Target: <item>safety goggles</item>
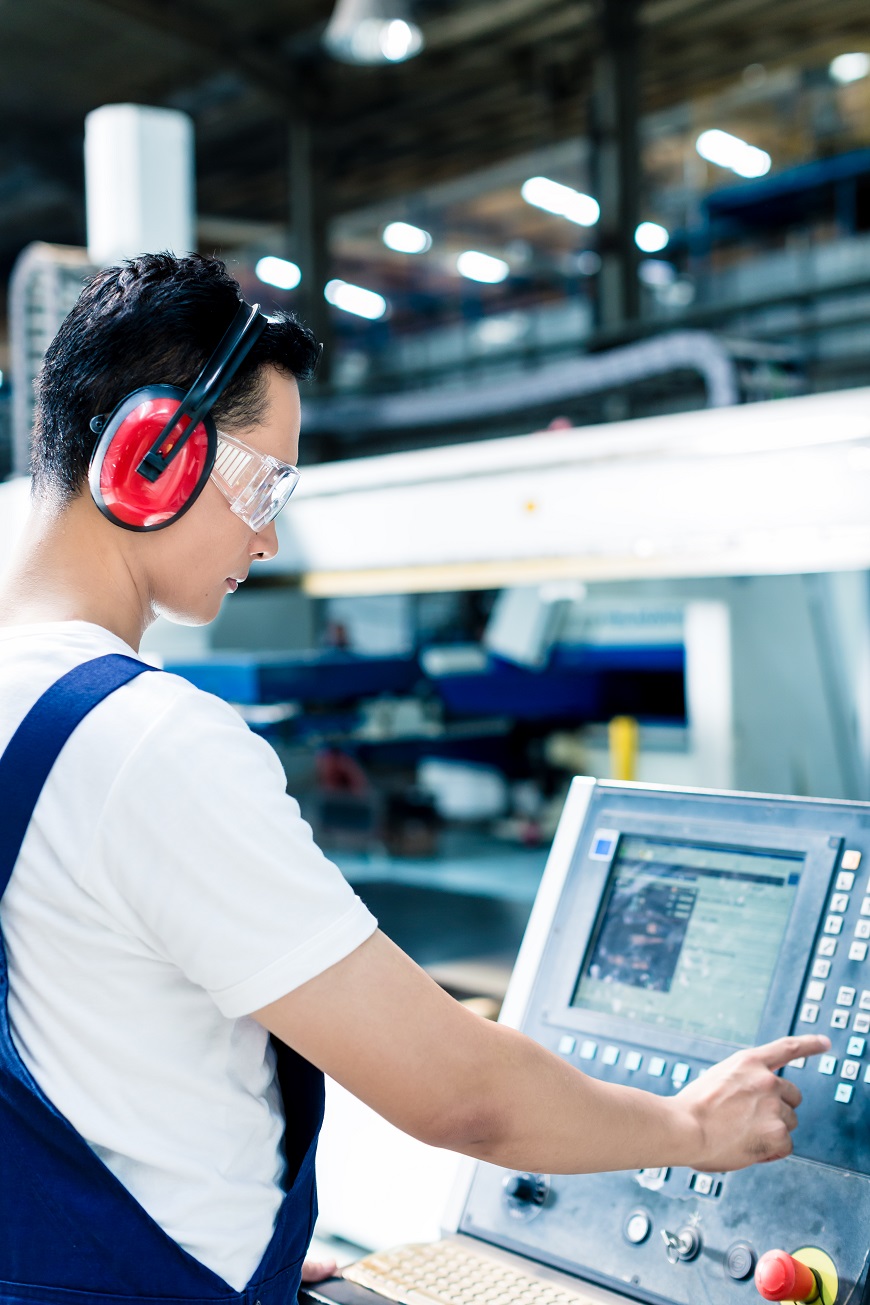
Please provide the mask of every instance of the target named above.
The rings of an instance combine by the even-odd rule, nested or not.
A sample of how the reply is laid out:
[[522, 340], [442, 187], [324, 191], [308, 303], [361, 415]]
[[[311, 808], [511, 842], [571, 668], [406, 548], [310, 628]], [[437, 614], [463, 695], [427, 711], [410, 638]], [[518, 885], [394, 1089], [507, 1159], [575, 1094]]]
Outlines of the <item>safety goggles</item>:
[[293, 466], [255, 450], [236, 437], [217, 430], [217, 451], [211, 478], [227, 500], [232, 511], [244, 521], [253, 531], [258, 532], [275, 519], [286, 504], [297, 484], [300, 472]]

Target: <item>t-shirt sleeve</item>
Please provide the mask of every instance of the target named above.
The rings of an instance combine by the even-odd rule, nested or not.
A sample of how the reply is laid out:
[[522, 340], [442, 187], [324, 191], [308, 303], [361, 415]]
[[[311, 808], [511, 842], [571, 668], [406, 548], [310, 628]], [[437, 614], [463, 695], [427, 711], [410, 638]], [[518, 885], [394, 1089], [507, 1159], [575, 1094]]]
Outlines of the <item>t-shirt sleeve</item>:
[[88, 889], [105, 902], [136, 941], [178, 966], [192, 982], [208, 991], [223, 1014], [231, 1018], [247, 1014], [283, 996], [344, 958], [371, 935], [377, 923], [334, 865], [319, 850], [294, 798], [287, 795], [283, 767], [270, 745], [250, 731], [231, 707], [210, 695], [186, 690], [151, 724], [118, 773], [106, 802], [85, 871]]

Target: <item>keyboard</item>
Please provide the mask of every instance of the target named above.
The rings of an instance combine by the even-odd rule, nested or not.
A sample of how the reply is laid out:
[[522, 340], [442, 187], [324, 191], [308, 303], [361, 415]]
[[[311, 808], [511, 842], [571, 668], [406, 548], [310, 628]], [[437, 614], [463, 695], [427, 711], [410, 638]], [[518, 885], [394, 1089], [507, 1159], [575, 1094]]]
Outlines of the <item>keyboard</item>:
[[400, 1305], [600, 1305], [586, 1295], [531, 1276], [497, 1260], [474, 1254], [455, 1242], [446, 1240], [430, 1244], [408, 1245], [385, 1252], [373, 1254], [343, 1269], [342, 1276], [347, 1280], [369, 1289]]

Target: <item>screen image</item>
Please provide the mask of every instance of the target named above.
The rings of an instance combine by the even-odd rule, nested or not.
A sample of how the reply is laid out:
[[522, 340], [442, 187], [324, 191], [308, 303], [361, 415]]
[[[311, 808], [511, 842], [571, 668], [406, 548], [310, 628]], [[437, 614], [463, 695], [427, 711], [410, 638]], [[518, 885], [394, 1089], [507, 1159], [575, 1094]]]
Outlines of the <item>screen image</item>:
[[717, 847], [625, 834], [619, 840], [602, 905], [571, 1005], [697, 1036], [746, 1046], [755, 1040], [804, 860], [803, 854]]

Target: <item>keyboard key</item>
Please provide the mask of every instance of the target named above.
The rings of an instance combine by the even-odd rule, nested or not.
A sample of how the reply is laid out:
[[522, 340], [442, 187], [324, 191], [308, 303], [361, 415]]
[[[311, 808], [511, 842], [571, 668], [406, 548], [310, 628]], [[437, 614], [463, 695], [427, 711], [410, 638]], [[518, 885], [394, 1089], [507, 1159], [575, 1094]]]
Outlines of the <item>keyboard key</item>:
[[828, 979], [831, 967], [831, 961], [824, 959], [816, 959], [813, 964], [812, 971], [813, 978], [818, 979]]
[[822, 1055], [818, 1061], [818, 1072], [824, 1075], [834, 1075], [837, 1065], [837, 1058], [831, 1055]]
[[849, 1007], [853, 1005], [855, 1000], [856, 992], [854, 988], [844, 985], [839, 988], [836, 999], [837, 1005]]
[[863, 919], [856, 922], [854, 933], [855, 939], [870, 940], [870, 919]]
[[844, 913], [848, 908], [849, 902], [849, 898], [848, 894], [842, 893], [836, 893], [832, 896], [829, 909], [833, 912]]
[[820, 1002], [824, 996], [826, 986], [824, 982], [815, 980], [808, 983], [805, 994], [805, 998], [812, 1002]]
[[866, 959], [868, 948], [867, 942], [853, 941], [850, 946], [849, 953], [849, 960], [862, 962]]
[[[837, 939], [830, 937], [824, 937], [819, 941], [818, 948], [818, 955], [824, 957], [834, 957], [837, 946]], [[868, 929], [868, 937], [870, 937], [870, 921], [867, 921]]]
[[864, 1038], [853, 1036], [849, 1038], [847, 1046], [847, 1056], [861, 1058], [864, 1054], [866, 1042]]
[[801, 1009], [799, 1018], [800, 1022], [809, 1023], [814, 1023], [818, 1020], [819, 1009], [818, 1005], [810, 1002], [805, 1002]]
[[853, 1028], [856, 1033], [865, 1034], [870, 1033], [870, 1013], [855, 1013], [853, 1024]]
[[831, 1027], [837, 1029], [847, 1029], [849, 1022], [850, 1014], [848, 1009], [839, 1008], [832, 1011], [830, 1022]]
[[841, 1078], [852, 1081], [857, 1080], [861, 1067], [859, 1061], [846, 1059], [843, 1063], [841, 1071]]
[[843, 917], [840, 915], [829, 915], [825, 921], [824, 932], [830, 935], [837, 935], [841, 932], [843, 925]]
[[850, 892], [854, 886], [855, 874], [848, 871], [841, 871], [837, 877], [835, 885], [837, 891], [846, 892]]
[[859, 1007], [863, 1010], [870, 1010], [870, 989], [866, 989], [862, 991], [859, 1001]]
[[840, 1103], [847, 1104], [851, 1101], [854, 1089], [852, 1083], [842, 1083], [837, 1086], [835, 1093], [835, 1100]]

